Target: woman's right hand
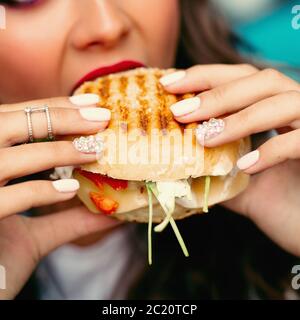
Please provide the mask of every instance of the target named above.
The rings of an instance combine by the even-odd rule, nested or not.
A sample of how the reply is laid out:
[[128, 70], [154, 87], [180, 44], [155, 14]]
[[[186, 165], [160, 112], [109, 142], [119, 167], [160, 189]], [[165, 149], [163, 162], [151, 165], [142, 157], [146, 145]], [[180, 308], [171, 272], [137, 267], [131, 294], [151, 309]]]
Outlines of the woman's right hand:
[[[32, 218], [17, 214], [32, 208], [43, 206], [70, 200], [74, 197], [79, 187], [79, 183], [73, 179], [66, 179], [54, 181], [30, 181], [7, 185], [10, 180], [36, 173], [56, 167], [78, 165], [96, 161], [98, 155], [91, 153], [83, 153], [75, 149], [72, 141], [63, 141], [63, 135], [85, 135], [94, 134], [105, 129], [110, 118], [110, 110], [97, 108], [98, 95], [89, 94], [68, 98], [57, 98], [0, 106], [0, 249], [0, 264], [6, 268], [6, 290], [0, 290], [0, 299], [12, 299], [18, 294], [41, 258], [59, 246], [91, 233], [111, 228], [120, 223], [108, 217], [91, 214], [82, 206], [66, 210], [45, 216]], [[28, 140], [28, 130], [26, 117], [24, 109], [29, 106], [45, 106], [46, 104], [49, 108], [54, 136], [60, 136], [60, 141], [25, 144]], [[45, 113], [32, 113], [32, 119], [34, 138], [46, 138], [48, 134]]]

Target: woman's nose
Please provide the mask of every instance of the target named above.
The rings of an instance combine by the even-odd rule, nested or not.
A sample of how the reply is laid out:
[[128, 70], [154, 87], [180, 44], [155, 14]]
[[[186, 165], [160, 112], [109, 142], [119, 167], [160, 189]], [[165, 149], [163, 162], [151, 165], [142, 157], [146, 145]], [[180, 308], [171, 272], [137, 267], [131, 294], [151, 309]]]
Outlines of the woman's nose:
[[86, 0], [82, 1], [83, 6], [77, 6], [80, 9], [78, 22], [73, 33], [73, 45], [79, 49], [83, 49], [90, 46], [100, 45], [106, 48], [112, 47], [114, 46], [127, 35], [130, 29], [130, 22], [128, 18], [120, 8], [111, 0], [91, 0], [87, 1]]

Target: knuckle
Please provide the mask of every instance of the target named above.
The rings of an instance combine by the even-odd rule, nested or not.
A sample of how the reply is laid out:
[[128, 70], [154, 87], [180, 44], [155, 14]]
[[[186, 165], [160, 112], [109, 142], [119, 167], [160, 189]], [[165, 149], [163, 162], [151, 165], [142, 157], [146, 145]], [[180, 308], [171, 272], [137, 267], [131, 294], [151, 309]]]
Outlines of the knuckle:
[[282, 79], [283, 77], [282, 72], [281, 74], [278, 70], [271, 68], [267, 68], [261, 71], [262, 75], [263, 74], [265, 78], [270, 80], [271, 81], [277, 81]]
[[187, 71], [200, 71], [198, 70], [202, 67], [201, 66], [200, 64], [195, 64], [197, 65], [194, 65], [187, 69]]
[[260, 72], [261, 80], [264, 83], [268, 86], [272, 93], [275, 93], [282, 92], [284, 87], [287, 83], [287, 81], [282, 81], [287, 79], [285, 77], [285, 76], [277, 70], [272, 68], [266, 68]]
[[52, 124], [54, 133], [57, 132], [58, 127], [61, 122], [66, 120], [67, 115], [63, 114], [62, 109], [56, 108], [51, 108], [50, 111], [50, 115], [52, 120]]
[[38, 183], [34, 181], [30, 181], [25, 184], [27, 184], [26, 187], [27, 190], [26, 201], [28, 201], [28, 205], [31, 207], [34, 206], [36, 201], [37, 197], [38, 196], [43, 192], [43, 188], [42, 184]]
[[279, 160], [281, 161], [286, 159], [292, 155], [295, 151], [294, 144], [287, 136], [283, 134], [284, 135], [277, 135], [269, 140], [266, 144], [265, 148], [269, 148], [267, 149], [272, 151], [273, 157], [276, 157], [278, 161]]
[[207, 90], [212, 89], [213, 86], [209, 76], [208, 76], [206, 72], [203, 72], [204, 65], [195, 65], [187, 69], [187, 73], [191, 75], [196, 75], [198, 78], [201, 73], [201, 87], [205, 88]]
[[12, 122], [12, 116], [8, 113], [3, 112], [2, 114], [0, 111], [0, 124], [1, 122], [0, 131], [0, 142], [2, 147], [7, 147], [15, 144], [16, 142], [16, 132], [15, 127]]
[[298, 117], [299, 117], [300, 113], [300, 91], [293, 90], [285, 93], [286, 95], [287, 105], [292, 107], [295, 115]]
[[299, 150], [298, 143], [296, 143], [296, 139], [295, 131], [290, 133], [278, 135], [271, 139], [271, 148], [272, 152], [276, 151], [278, 157], [282, 159], [295, 158], [293, 157], [298, 158], [299, 156]]
[[281, 140], [283, 140], [283, 136], [281, 135], [277, 135], [275, 136], [269, 140], [268, 139], [268, 143], [267, 146], [272, 150], [279, 150], [277, 149], [281, 148], [283, 142], [285, 142]]
[[70, 143], [72, 142], [64, 141], [61, 141], [57, 142], [52, 142], [48, 143], [50, 150], [50, 157], [54, 160], [52, 161], [56, 162], [59, 160], [60, 160], [70, 154]]
[[253, 123], [253, 121], [251, 121], [252, 112], [248, 109], [250, 108], [247, 108], [233, 115], [234, 118], [235, 116], [235, 123], [237, 123], [241, 129], [243, 131], [248, 129], [252, 130], [251, 126]]
[[[5, 119], [5, 117], [6, 113], [4, 112], [0, 112], [0, 121], [2, 124]], [[1, 104], [0, 107], [1, 109]]]
[[54, 134], [58, 132], [58, 128], [62, 123], [65, 125], [67, 124], [68, 126], [73, 127], [77, 125], [75, 124], [79, 125], [81, 119], [80, 118], [77, 110], [60, 108], [51, 108], [50, 110], [50, 114], [52, 121], [53, 128]]
[[[6, 150], [4, 149], [0, 149], [0, 166], [3, 167], [6, 162], [5, 160], [6, 156], [5, 154]], [[7, 178], [7, 170], [0, 170], [0, 182], [4, 182]]]
[[240, 64], [239, 66], [246, 74], [250, 74], [254, 73], [258, 71], [258, 67], [257, 69], [256, 67], [252, 65], [247, 63], [242, 63], [244, 64]]
[[44, 100], [45, 104], [49, 106], [49, 108], [53, 109], [61, 107], [62, 101], [60, 98], [48, 98]]
[[258, 149], [261, 155], [259, 156], [266, 159], [266, 158], [270, 161], [272, 161], [272, 159], [277, 158], [280, 156], [280, 152], [277, 151], [281, 150], [282, 144], [282, 138], [278, 135], [279, 136], [275, 136], [269, 139], [259, 146]]
[[209, 99], [213, 101], [213, 105], [217, 106], [221, 106], [224, 102], [225, 96], [225, 90], [222, 88], [218, 87], [213, 89], [209, 92], [207, 92], [207, 95]]
[[300, 91], [295, 90], [291, 90], [291, 91], [286, 92], [286, 95], [288, 99], [289, 103], [296, 105], [299, 109], [300, 105]]
[[11, 122], [12, 118], [11, 115], [7, 112], [0, 112], [0, 119], [1, 131], [1, 135], [5, 133], [7, 129], [9, 129], [11, 126]]
[[273, 89], [273, 91], [280, 92], [291, 91], [295, 90], [296, 91], [300, 91], [300, 85], [295, 81], [289, 77], [277, 70], [272, 68], [268, 68], [261, 71], [262, 81], [266, 81], [270, 84]]
[[48, 201], [49, 200], [53, 198], [53, 195], [50, 188], [49, 189], [50, 185], [49, 181], [39, 180], [35, 180], [37, 181], [30, 181], [26, 182], [25, 192], [23, 201], [27, 201], [27, 207], [33, 208], [34, 207], [38, 207], [42, 205], [45, 205]]

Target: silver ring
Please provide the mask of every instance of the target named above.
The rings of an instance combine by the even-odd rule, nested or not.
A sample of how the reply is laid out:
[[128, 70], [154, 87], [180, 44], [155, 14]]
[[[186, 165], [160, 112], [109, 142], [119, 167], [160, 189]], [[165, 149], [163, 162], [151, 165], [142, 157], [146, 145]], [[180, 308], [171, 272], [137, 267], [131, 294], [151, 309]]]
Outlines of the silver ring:
[[47, 126], [48, 136], [48, 140], [54, 140], [54, 137], [53, 132], [51, 119], [50, 114], [49, 108], [46, 104], [44, 107], [45, 114], [46, 112]]
[[52, 125], [49, 108], [46, 104], [45, 106], [41, 107], [26, 107], [24, 110], [25, 114], [26, 114], [28, 130], [29, 140], [30, 144], [34, 142], [33, 129], [31, 114], [33, 113], [40, 112], [44, 112], [46, 116], [47, 124], [48, 140], [54, 140]]
[[34, 142], [33, 133], [32, 124], [31, 113], [31, 109], [30, 107], [26, 107], [24, 110], [25, 113], [27, 118], [27, 122], [29, 138], [29, 142]]

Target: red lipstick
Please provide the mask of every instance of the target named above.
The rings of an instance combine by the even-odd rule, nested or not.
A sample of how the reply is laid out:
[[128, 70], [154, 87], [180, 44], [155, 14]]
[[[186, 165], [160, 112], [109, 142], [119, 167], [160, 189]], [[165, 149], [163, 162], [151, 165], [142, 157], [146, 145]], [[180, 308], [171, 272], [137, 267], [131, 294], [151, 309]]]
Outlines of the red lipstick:
[[130, 60], [126, 60], [115, 64], [108, 66], [101, 67], [97, 69], [92, 71], [79, 80], [75, 86], [74, 85], [73, 91], [86, 81], [90, 81], [102, 76], [104, 76], [110, 74], [128, 70], [137, 68], [141, 67], [145, 67], [145, 65], [139, 62]]

